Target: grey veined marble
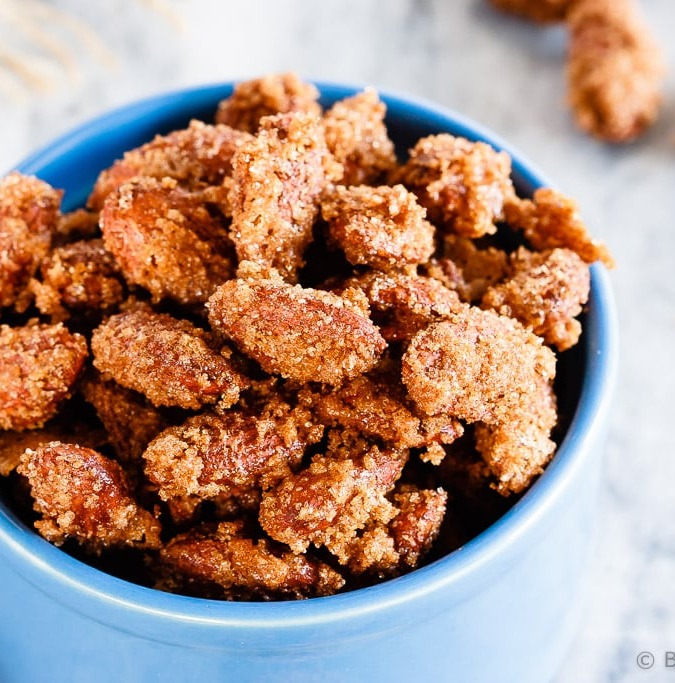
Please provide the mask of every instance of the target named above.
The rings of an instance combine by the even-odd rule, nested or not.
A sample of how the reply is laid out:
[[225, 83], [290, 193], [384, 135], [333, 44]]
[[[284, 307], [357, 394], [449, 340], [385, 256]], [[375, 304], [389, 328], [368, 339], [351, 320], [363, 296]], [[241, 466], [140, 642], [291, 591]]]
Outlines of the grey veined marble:
[[[0, 61], [0, 169], [4, 172], [39, 145], [100, 112], [139, 97], [181, 86], [293, 70], [308, 78], [366, 84], [430, 99], [477, 119], [525, 153], [566, 193], [577, 199], [594, 234], [608, 243], [618, 264], [612, 275], [619, 309], [621, 333], [620, 377], [604, 470], [599, 537], [588, 587], [585, 617], [557, 683], [618, 683], [675, 680], [675, 635], [675, 445], [671, 431], [675, 423], [675, 45], [675, 3], [671, 0], [644, 0], [644, 10], [668, 56], [665, 112], [655, 127], [633, 146], [608, 147], [576, 131], [565, 105], [563, 63], [566, 36], [561, 28], [541, 28], [496, 14], [481, 0], [249, 0], [238, 2], [211, 0], [108, 0], [94, 3], [83, 0], [54, 0], [42, 6], [17, 0], [0, 7], [0, 44], [21, 60], [18, 73]], [[639, 652], [653, 653], [655, 660], [650, 672], [637, 667]], [[53, 39], [32, 43], [36, 28]]]

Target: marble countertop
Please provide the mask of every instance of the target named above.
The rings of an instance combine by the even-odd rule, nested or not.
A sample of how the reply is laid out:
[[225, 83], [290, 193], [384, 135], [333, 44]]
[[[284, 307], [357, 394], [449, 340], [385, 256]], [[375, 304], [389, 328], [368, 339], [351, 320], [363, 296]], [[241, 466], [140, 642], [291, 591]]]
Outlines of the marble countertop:
[[[675, 649], [675, 531], [664, 521], [675, 519], [675, 449], [670, 432], [675, 395], [675, 369], [670, 356], [675, 337], [675, 57], [675, 5], [672, 0], [643, 0], [645, 12], [667, 54], [669, 68], [664, 113], [654, 128], [636, 144], [620, 148], [605, 146], [577, 131], [566, 108], [563, 63], [566, 36], [561, 28], [541, 28], [496, 14], [480, 0], [249, 0], [237, 3], [208, 0], [108, 0], [91, 4], [82, 0], [55, 0], [40, 7], [19, 1], [0, 6], [0, 41], [7, 45], [7, 36], [28, 55], [28, 72], [19, 80], [0, 69], [0, 170], [5, 171], [44, 142], [108, 108], [153, 93], [186, 85], [257, 76], [291, 69], [308, 78], [367, 84], [430, 99], [481, 121], [534, 161], [564, 192], [576, 198], [594, 234], [608, 243], [619, 265], [612, 274], [620, 316], [621, 346], [620, 376], [606, 456], [600, 502], [600, 536], [593, 563], [587, 610], [577, 638], [555, 683], [621, 683], [669, 680], [664, 654]], [[16, 37], [14, 22], [28, 22], [67, 47], [49, 60]], [[635, 660], [640, 651], [652, 651], [657, 659], [652, 671], [640, 671]], [[67, 13], [89, 29], [75, 35], [61, 13]], [[21, 6], [19, 19], [11, 16], [11, 5]]]

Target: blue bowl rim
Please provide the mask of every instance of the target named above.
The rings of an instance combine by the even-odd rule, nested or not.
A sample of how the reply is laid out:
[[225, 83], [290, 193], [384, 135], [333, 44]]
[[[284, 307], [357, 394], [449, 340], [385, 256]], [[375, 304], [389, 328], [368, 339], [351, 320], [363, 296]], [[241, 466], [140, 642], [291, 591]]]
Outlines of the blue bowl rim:
[[[48, 582], [58, 587], [59, 595], [71, 594], [150, 617], [210, 628], [262, 629], [287, 629], [332, 623], [386, 610], [432, 594], [454, 584], [470, 593], [496, 565], [495, 559], [510, 552], [526, 539], [530, 530], [553, 508], [599, 440], [605, 427], [616, 380], [618, 357], [618, 335], [615, 305], [609, 275], [601, 264], [591, 265], [591, 297], [585, 332], [587, 368], [575, 414], [553, 460], [527, 493], [493, 525], [461, 547], [430, 564], [398, 578], [346, 593], [301, 601], [261, 603], [215, 601], [170, 594], [133, 584], [97, 570], [52, 546], [22, 523], [0, 501], [0, 551], [16, 566], [30, 567], [32, 574], [41, 578], [37, 588], [47, 591]], [[55, 161], [69, 150], [147, 111], [157, 111], [187, 100], [206, 101], [224, 96], [234, 83], [220, 83], [176, 90], [129, 103], [82, 124], [24, 159], [16, 168], [25, 173], [39, 173], [40, 168]], [[489, 129], [452, 110], [420, 98], [382, 91], [378, 92], [389, 110], [438, 123], [438, 130], [452, 130], [454, 134], [485, 141], [511, 156], [515, 176], [531, 189], [552, 185], [533, 164]], [[364, 89], [362, 85], [316, 83], [324, 99], [337, 100]]]

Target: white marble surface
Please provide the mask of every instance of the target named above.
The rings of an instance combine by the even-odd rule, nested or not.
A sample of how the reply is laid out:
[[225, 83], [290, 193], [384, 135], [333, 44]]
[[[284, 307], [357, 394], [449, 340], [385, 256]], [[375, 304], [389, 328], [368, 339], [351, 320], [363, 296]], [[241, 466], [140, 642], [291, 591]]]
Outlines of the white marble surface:
[[[675, 400], [675, 373], [671, 359], [675, 333], [675, 86], [675, 3], [671, 0], [643, 0], [644, 9], [666, 51], [669, 65], [665, 110], [659, 123], [640, 141], [627, 148], [609, 148], [577, 132], [564, 105], [563, 57], [566, 37], [561, 29], [542, 29], [495, 14], [480, 0], [245, 0], [144, 0], [54, 0], [49, 6], [68, 11], [94, 29], [100, 44], [93, 50], [56, 23], [38, 19], [38, 25], [67, 45], [75, 63], [30, 63], [54, 85], [50, 91], [24, 87], [0, 69], [0, 171], [6, 171], [35, 147], [111, 106], [181, 85], [242, 78], [290, 69], [310, 78], [360, 83], [425, 97], [463, 112], [493, 129], [536, 162], [563, 191], [577, 198], [594, 233], [609, 244], [619, 265], [612, 275], [619, 308], [622, 351], [619, 383], [601, 493], [601, 535], [591, 574], [591, 589], [583, 625], [556, 683], [620, 683], [675, 680], [675, 670], [664, 667], [664, 652], [675, 649], [675, 450], [671, 433]], [[10, 28], [6, 0], [0, 0], [0, 44], [29, 47], [16, 27]], [[646, 649], [658, 658], [650, 671], [638, 670], [635, 656]], [[29, 17], [33, 2], [18, 0], [23, 18]]]

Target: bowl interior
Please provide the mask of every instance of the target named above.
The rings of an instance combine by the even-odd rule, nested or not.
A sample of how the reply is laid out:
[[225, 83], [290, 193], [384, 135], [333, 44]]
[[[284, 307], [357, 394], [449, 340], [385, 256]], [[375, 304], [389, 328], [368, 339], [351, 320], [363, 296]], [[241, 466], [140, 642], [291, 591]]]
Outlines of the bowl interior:
[[[125, 582], [91, 567], [56, 549], [25, 526], [5, 503], [0, 500], [0, 549], [31, 569], [38, 583], [47, 576], [63, 589], [130, 609], [197, 623], [214, 625], [280, 622], [289, 627], [292, 623], [332, 620], [351, 613], [377, 610], [391, 603], [410, 600], [420, 592], [433, 592], [439, 585], [468, 580], [490, 564], [491, 559], [507, 548], [516, 548], [531, 521], [551, 505], [583, 457], [593, 457], [584, 450], [584, 443], [603, 420], [612, 383], [616, 352], [616, 331], [611, 291], [604, 267], [593, 265], [591, 298], [583, 319], [584, 331], [580, 345], [560, 357], [558, 391], [561, 415], [569, 425], [555, 457], [545, 473], [517, 503], [492, 526], [458, 550], [404, 576], [349, 593], [291, 603], [224, 603], [163, 593]], [[84, 125], [26, 159], [19, 168], [22, 172], [36, 175], [65, 191], [64, 211], [82, 206], [99, 172], [124, 153], [162, 133], [186, 126], [191, 117], [211, 121], [218, 101], [232, 92], [231, 84], [195, 88], [153, 98], [118, 109]], [[381, 93], [388, 109], [387, 125], [401, 155], [421, 137], [443, 131], [486, 142], [506, 151], [512, 156], [514, 182], [520, 194], [528, 197], [538, 186], [551, 185], [544, 176], [495, 135], [460, 116], [429, 103]], [[322, 94], [324, 107], [361, 89], [353, 87], [317, 84]]]

